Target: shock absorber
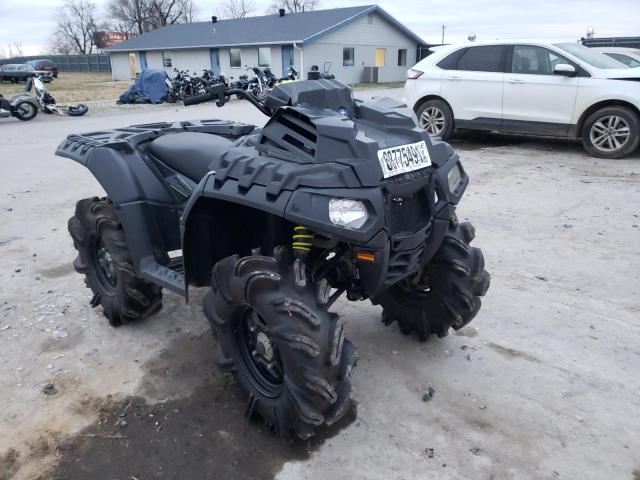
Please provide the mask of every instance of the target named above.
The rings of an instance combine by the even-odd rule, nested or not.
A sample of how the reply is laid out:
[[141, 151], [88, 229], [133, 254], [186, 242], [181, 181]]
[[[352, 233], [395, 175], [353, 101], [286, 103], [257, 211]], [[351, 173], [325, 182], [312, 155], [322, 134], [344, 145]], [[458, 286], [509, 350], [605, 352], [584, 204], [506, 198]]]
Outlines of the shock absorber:
[[292, 249], [294, 250], [296, 257], [305, 257], [311, 249], [313, 245], [312, 241], [315, 237], [315, 235], [311, 230], [304, 226], [294, 226], [294, 233], [292, 239]]
[[294, 230], [292, 238], [292, 248], [296, 257], [293, 263], [293, 272], [296, 285], [300, 287], [305, 287], [307, 283], [306, 264], [307, 256], [311, 249], [315, 235], [311, 230], [304, 226], [294, 226]]

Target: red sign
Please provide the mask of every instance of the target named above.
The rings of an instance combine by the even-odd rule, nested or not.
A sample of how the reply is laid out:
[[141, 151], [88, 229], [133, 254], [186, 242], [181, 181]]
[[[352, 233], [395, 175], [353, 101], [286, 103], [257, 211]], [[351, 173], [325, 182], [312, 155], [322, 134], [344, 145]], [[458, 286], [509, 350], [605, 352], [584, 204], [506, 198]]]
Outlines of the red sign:
[[133, 33], [129, 32], [102, 31], [97, 31], [95, 34], [95, 40], [97, 47], [101, 49], [120, 43], [133, 37]]

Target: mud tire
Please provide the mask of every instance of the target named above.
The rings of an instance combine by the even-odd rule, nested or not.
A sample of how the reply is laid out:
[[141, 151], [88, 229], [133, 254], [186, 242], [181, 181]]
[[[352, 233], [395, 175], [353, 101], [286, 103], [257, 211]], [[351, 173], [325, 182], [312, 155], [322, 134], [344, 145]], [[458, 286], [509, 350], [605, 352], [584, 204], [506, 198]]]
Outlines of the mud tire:
[[[74, 263], [75, 270], [85, 276], [85, 284], [94, 293], [90, 303], [92, 307], [102, 306], [103, 312], [110, 325], [115, 326], [145, 318], [159, 311], [162, 306], [162, 296], [161, 287], [137, 277], [134, 270], [132, 257], [128, 248], [123, 228], [113, 206], [108, 200], [95, 197], [77, 201], [75, 215], [68, 221], [68, 228], [78, 253]], [[99, 263], [98, 252], [101, 247], [110, 255], [113, 271], [114, 285], [110, 284], [104, 271]]]
[[442, 337], [446, 336], [451, 328], [457, 330], [468, 324], [477, 314], [481, 306], [481, 297], [485, 295], [490, 285], [490, 275], [484, 268], [484, 260], [482, 250], [469, 246], [475, 235], [475, 228], [469, 222], [459, 223], [455, 217], [450, 220], [447, 232], [441, 246], [430, 263], [425, 266], [429, 288], [426, 292], [411, 286], [411, 281], [406, 279], [386, 290], [375, 299], [373, 303], [383, 306], [382, 322], [388, 325], [397, 322], [403, 334], [417, 333], [420, 341], [426, 341], [431, 333]]
[[[350, 409], [351, 373], [358, 358], [353, 346], [344, 336], [344, 324], [337, 314], [328, 312], [313, 283], [294, 278], [293, 266], [281, 249], [276, 249], [276, 256], [250, 256], [242, 258], [237, 255], [220, 260], [213, 269], [211, 289], [204, 298], [204, 311], [220, 344], [218, 363], [223, 370], [231, 372], [247, 399], [246, 416], [250, 418], [258, 414], [284, 443], [291, 443], [296, 437], [306, 439], [314, 435], [318, 427], [335, 423]], [[272, 343], [281, 366], [282, 376], [280, 382], [263, 382], [243, 351], [242, 331], [248, 316], [257, 314], [266, 326], [265, 331]]]

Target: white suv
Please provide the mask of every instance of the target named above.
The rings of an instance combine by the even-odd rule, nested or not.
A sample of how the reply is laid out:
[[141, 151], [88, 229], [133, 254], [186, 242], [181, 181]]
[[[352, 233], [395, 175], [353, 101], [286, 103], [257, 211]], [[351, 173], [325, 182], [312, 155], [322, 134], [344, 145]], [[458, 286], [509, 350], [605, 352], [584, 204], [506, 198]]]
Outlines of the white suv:
[[408, 71], [405, 93], [408, 104], [413, 107], [421, 125], [431, 135], [448, 139], [456, 129], [487, 130], [576, 138], [581, 138], [585, 149], [594, 156], [606, 158], [619, 158], [633, 152], [640, 142], [640, 68], [631, 68], [609, 57], [576, 43], [547, 43], [536, 41], [496, 41], [438, 47], [435, 52], [418, 63]]

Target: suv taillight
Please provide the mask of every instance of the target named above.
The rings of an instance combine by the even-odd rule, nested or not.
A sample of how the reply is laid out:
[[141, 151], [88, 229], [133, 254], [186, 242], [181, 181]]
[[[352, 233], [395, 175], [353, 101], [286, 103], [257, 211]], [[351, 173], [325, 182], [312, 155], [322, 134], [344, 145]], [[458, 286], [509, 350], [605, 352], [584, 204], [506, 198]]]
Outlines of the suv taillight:
[[424, 72], [419, 70], [413, 69], [409, 69], [407, 72], [407, 79], [416, 79], [420, 77]]

